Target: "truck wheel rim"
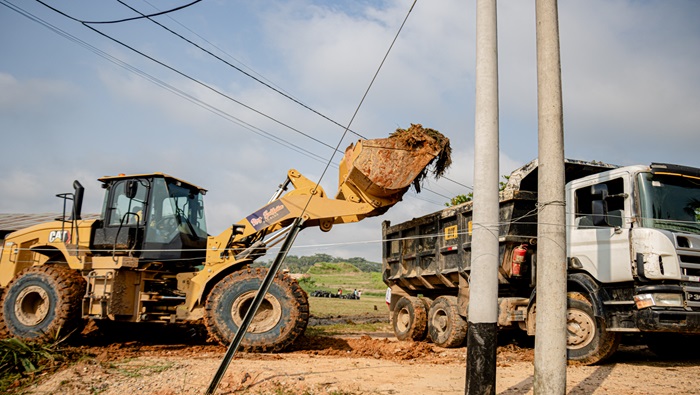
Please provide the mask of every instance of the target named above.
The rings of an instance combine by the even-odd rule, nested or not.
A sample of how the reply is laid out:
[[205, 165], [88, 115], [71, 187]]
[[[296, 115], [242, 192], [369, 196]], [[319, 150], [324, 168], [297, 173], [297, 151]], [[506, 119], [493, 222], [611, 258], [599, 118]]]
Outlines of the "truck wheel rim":
[[567, 339], [567, 346], [571, 349], [579, 349], [585, 347], [593, 340], [595, 333], [595, 323], [592, 317], [584, 312], [576, 309], [567, 309], [567, 330], [568, 334]]
[[48, 293], [42, 288], [38, 286], [30, 286], [21, 290], [17, 297], [14, 310], [17, 318], [20, 323], [26, 326], [35, 326], [39, 324], [48, 316], [50, 304]]
[[431, 322], [432, 326], [436, 329], [439, 334], [443, 334], [447, 331], [448, 323], [448, 317], [446, 311], [442, 310], [436, 311]]
[[405, 332], [409, 329], [410, 325], [410, 314], [409, 312], [405, 307], [398, 312], [397, 317], [397, 322], [396, 324], [397, 328], [400, 332], [401, 333]]
[[[251, 322], [248, 331], [250, 333], [264, 333], [274, 328], [281, 319], [282, 315], [282, 310], [280, 302], [274, 296], [267, 294], [261, 304], [255, 316]], [[231, 309], [231, 313], [234, 323], [240, 327], [247, 311], [252, 304], [254, 298], [257, 291], [249, 291], [239, 296], [234, 302]]]

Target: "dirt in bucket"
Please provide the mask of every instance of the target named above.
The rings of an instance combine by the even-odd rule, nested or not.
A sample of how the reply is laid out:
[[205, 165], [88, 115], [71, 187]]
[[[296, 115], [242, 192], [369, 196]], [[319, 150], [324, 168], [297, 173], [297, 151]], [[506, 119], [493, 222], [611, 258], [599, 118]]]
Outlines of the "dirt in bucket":
[[420, 186], [423, 180], [431, 173], [436, 180], [443, 176], [452, 163], [450, 142], [448, 138], [438, 131], [430, 128], [425, 128], [420, 124], [412, 124], [408, 129], [398, 129], [389, 136], [390, 139], [396, 139], [407, 146], [412, 149], [427, 146], [433, 150], [438, 152], [435, 157], [415, 179], [413, 183], [417, 192], [420, 192]]

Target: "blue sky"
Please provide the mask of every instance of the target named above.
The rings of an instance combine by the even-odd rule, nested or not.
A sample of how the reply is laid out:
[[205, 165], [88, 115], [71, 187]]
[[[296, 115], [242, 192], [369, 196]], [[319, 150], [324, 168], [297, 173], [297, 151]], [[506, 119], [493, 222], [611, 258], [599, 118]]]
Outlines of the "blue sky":
[[[0, 179], [0, 213], [37, 213], [61, 211], [61, 202], [53, 195], [69, 191], [75, 178], [86, 187], [84, 212], [99, 212], [103, 198], [98, 176], [163, 171], [209, 189], [206, 210], [210, 233], [217, 234], [265, 204], [291, 167], [316, 181], [344, 131], [340, 127], [302, 107], [146, 20], [92, 26], [258, 111], [253, 112], [33, 1], [0, 0], [0, 132], [3, 138]], [[700, 167], [697, 151], [700, 140], [700, 3], [695, 1], [617, 1], [573, 0], [559, 1], [566, 157], [622, 164], [669, 162]], [[347, 125], [413, 1], [205, 1], [156, 19], [236, 66], [265, 81], [340, 124]], [[466, 185], [473, 184], [475, 2], [459, 0], [419, 1], [350, 128], [369, 138], [378, 138], [416, 122], [442, 132], [452, 140], [454, 164], [447, 177]], [[498, 4], [501, 175], [537, 157], [536, 53], [534, 1], [501, 0]], [[308, 255], [320, 252], [344, 257], [361, 256], [377, 261], [381, 260], [381, 220], [398, 222], [439, 210], [447, 198], [470, 190], [447, 180], [431, 181], [420, 195], [410, 193], [384, 216], [334, 228], [330, 233], [307, 229], [298, 237], [293, 255]], [[117, 1], [45, 1], [79, 20], [104, 21], [137, 16]], [[112, 62], [6, 7], [11, 4], [113, 57]], [[126, 3], [146, 13], [173, 8], [175, 2], [130, 0]], [[194, 104], [118, 64], [142, 71], [197, 100]], [[238, 119], [267, 134], [294, 144], [294, 150], [254, 133], [232, 119]], [[335, 195], [338, 169], [332, 167], [321, 183], [329, 194]], [[342, 149], [358, 138], [350, 133], [341, 144]]]

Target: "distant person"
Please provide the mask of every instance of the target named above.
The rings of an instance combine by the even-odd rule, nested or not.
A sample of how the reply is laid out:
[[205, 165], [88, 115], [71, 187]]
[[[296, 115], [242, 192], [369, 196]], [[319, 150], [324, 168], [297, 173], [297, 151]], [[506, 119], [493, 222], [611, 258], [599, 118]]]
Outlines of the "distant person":
[[337, 294], [340, 296], [342, 296], [342, 288], [339, 288]]
[[353, 292], [353, 298], [358, 299], [358, 293], [357, 289], [354, 289]]
[[360, 290], [358, 290], [357, 293], [357, 299], [359, 300], [361, 296], [362, 291]]

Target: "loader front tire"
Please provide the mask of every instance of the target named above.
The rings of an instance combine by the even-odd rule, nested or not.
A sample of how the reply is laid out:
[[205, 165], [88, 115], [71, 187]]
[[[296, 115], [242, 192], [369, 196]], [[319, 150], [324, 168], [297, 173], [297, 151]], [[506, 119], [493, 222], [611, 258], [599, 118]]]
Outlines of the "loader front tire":
[[[293, 343], [305, 331], [309, 316], [309, 308], [307, 294], [290, 275], [277, 273], [266, 296], [251, 323], [246, 334], [241, 343], [241, 349], [250, 352], [276, 352], [281, 351]], [[228, 345], [233, 340], [267, 273], [265, 268], [247, 268], [228, 275], [216, 284], [208, 296], [205, 307], [205, 324], [210, 335], [223, 345]]]
[[427, 332], [427, 317], [428, 307], [423, 299], [416, 297], [402, 297], [397, 303], [393, 312], [391, 321], [395, 335], [398, 340], [402, 340], [420, 341], [426, 338]]
[[24, 341], [45, 342], [55, 341], [63, 337], [79, 333], [82, 329], [84, 322], [81, 318], [81, 301], [86, 291], [86, 282], [78, 272], [69, 268], [55, 265], [32, 266], [19, 273], [16, 277], [8, 286], [2, 297], [2, 307], [0, 311], [0, 338], [15, 337]]

